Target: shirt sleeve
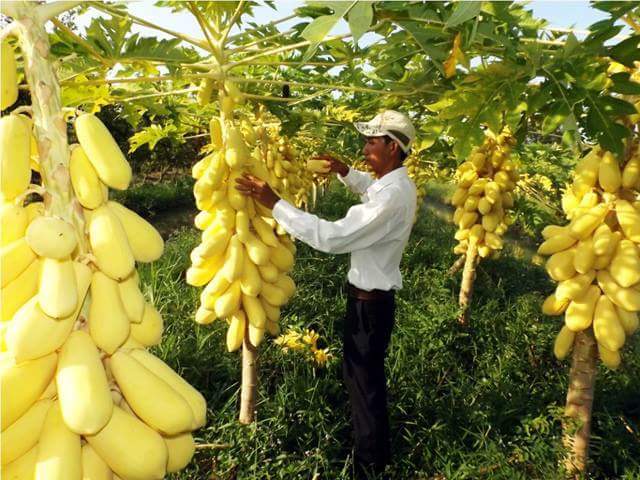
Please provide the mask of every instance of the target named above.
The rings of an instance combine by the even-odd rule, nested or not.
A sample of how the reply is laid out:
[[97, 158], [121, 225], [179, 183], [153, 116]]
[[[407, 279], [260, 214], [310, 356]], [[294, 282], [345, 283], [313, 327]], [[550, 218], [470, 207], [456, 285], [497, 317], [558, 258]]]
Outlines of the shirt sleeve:
[[349, 168], [349, 171], [346, 176], [337, 175], [338, 179], [344, 184], [353, 192], [361, 196], [367, 189], [374, 181], [374, 180], [370, 174], [356, 170], [352, 168]]
[[404, 217], [399, 211], [399, 206], [393, 204], [393, 200], [389, 196], [351, 207], [344, 218], [334, 222], [321, 219], [315, 215], [300, 210], [284, 200], [278, 201], [273, 209], [273, 215], [276, 220], [288, 233], [317, 250], [328, 253], [346, 253], [366, 248], [377, 242], [396, 229]]

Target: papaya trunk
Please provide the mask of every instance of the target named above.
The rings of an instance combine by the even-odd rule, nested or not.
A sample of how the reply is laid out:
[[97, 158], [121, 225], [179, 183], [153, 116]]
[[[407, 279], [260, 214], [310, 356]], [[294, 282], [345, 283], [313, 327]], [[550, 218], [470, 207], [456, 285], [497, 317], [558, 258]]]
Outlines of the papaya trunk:
[[48, 34], [45, 29], [45, 21], [40, 19], [38, 12], [39, 3], [25, 1], [14, 5], [16, 15], [15, 19], [19, 41], [24, 60], [24, 67], [31, 94], [33, 118], [33, 132], [38, 145], [40, 171], [46, 190], [43, 198], [46, 212], [60, 217], [72, 224], [76, 228], [80, 253], [86, 253], [88, 249], [84, 233], [84, 218], [82, 208], [75, 198], [72, 191], [69, 170], [69, 153], [67, 137], [67, 127], [62, 108], [59, 82], [53, 67], [53, 59], [51, 55]]
[[473, 293], [473, 286], [476, 274], [476, 269], [478, 256], [477, 251], [477, 247], [475, 243], [471, 243], [468, 248], [465, 260], [459, 297], [460, 312], [458, 320], [460, 324], [464, 325], [468, 324], [469, 308]]
[[243, 342], [242, 355], [242, 373], [241, 396], [241, 400], [239, 420], [240, 424], [249, 424], [253, 422], [255, 417], [256, 394], [257, 386], [257, 350], [250, 342], [248, 336], [248, 328]]
[[568, 451], [564, 463], [565, 470], [572, 476], [576, 476], [586, 472], [588, 463], [589, 446], [592, 410], [596, 372], [597, 348], [592, 329], [577, 333], [573, 349], [572, 364], [569, 376], [569, 385], [566, 399], [565, 414], [566, 419], [563, 425], [563, 442]]

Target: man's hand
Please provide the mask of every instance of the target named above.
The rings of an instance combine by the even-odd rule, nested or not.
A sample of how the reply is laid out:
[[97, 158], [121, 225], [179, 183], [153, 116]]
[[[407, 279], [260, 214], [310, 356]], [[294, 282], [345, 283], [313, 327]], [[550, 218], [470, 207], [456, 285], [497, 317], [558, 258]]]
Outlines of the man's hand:
[[236, 189], [245, 196], [249, 196], [271, 210], [280, 199], [267, 183], [254, 176], [245, 173], [243, 176], [236, 179]]
[[339, 174], [343, 177], [347, 175], [349, 171], [349, 167], [342, 162], [327, 154], [322, 154], [312, 158], [314, 159], [325, 160], [330, 162], [330, 171]]

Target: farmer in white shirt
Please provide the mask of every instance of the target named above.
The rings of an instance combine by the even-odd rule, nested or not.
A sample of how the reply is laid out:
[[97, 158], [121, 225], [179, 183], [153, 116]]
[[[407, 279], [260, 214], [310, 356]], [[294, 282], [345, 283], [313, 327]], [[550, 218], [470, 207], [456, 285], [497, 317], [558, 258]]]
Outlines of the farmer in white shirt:
[[237, 189], [273, 210], [273, 217], [292, 236], [318, 250], [329, 253], [351, 253], [347, 289], [348, 297], [344, 333], [343, 373], [350, 399], [355, 437], [355, 465], [360, 477], [364, 478], [362, 471], [381, 473], [390, 459], [390, 440], [384, 360], [392, 329], [395, 309], [394, 292], [403, 286], [399, 265], [413, 225], [416, 208], [416, 188], [402, 164], [415, 137], [415, 130], [410, 120], [399, 112], [389, 110], [381, 113], [368, 122], [356, 122], [355, 127], [366, 139], [363, 153], [376, 178], [353, 169], [327, 155], [317, 157], [330, 161], [331, 169], [346, 186], [360, 196], [362, 203], [351, 207], [344, 218], [331, 222], [296, 208], [285, 200], [280, 199], [266, 183], [248, 174], [237, 180]]

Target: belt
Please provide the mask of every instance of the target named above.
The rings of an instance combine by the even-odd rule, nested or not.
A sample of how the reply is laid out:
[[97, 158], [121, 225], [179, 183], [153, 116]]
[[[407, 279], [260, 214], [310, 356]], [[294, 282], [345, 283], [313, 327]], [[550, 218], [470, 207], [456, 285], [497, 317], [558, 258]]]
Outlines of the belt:
[[376, 300], [390, 299], [394, 297], [394, 290], [383, 290], [375, 289], [368, 291], [360, 289], [349, 283], [347, 283], [347, 292], [349, 296], [361, 300], [369, 301]]

